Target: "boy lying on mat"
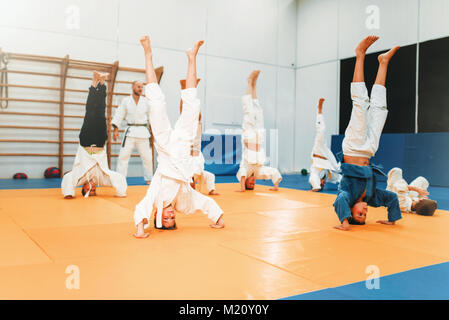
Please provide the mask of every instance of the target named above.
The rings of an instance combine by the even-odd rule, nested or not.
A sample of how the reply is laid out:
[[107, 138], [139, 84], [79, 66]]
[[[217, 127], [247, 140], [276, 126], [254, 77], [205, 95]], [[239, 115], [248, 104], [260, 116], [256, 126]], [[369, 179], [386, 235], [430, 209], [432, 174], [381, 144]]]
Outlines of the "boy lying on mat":
[[433, 215], [437, 207], [437, 202], [433, 200], [428, 199], [429, 192], [427, 190], [429, 186], [429, 182], [422, 176], [418, 177], [409, 184], [402, 178], [402, 169], [398, 168], [393, 168], [388, 172], [387, 190], [391, 191], [397, 194], [401, 211], [407, 213], [416, 213], [420, 215], [431, 216]]

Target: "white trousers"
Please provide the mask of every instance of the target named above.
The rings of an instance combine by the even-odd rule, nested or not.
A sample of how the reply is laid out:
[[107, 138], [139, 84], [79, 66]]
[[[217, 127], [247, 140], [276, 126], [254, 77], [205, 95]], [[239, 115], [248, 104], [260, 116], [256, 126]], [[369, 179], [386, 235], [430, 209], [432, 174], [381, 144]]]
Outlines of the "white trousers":
[[335, 184], [339, 183], [342, 177], [341, 174], [332, 171], [327, 169], [320, 168], [313, 166], [310, 169], [310, 171], [309, 182], [314, 190], [321, 190], [321, 179], [325, 177], [326, 177], [326, 182], [336, 183]]
[[141, 158], [144, 169], [144, 177], [145, 181], [150, 181], [153, 176], [153, 171], [152, 154], [150, 146], [150, 142], [149, 138], [144, 138], [126, 137], [125, 145], [121, 148], [118, 160], [117, 167], [116, 171], [126, 177], [127, 173], [129, 160], [134, 149], [136, 147]]
[[342, 145], [344, 155], [371, 158], [377, 151], [381, 134], [386, 120], [388, 112], [386, 102], [386, 87], [375, 84], [372, 88], [370, 99], [364, 82], [351, 83], [351, 96], [353, 103], [352, 111], [350, 120], [345, 132], [345, 136]]
[[241, 164], [239, 170], [237, 173], [237, 177], [240, 183], [242, 176], [247, 178], [254, 174], [255, 179], [265, 179], [263, 180], [271, 179], [274, 184], [281, 181], [282, 177], [279, 172], [278, 169], [266, 166], [248, 164], [244, 165]]
[[215, 175], [205, 170], [204, 169], [200, 175], [194, 175], [194, 180], [197, 184], [197, 186], [196, 190], [200, 192], [204, 190], [208, 193], [215, 189]]
[[[419, 195], [416, 191], [409, 191], [408, 194], [404, 195], [398, 195], [401, 211], [406, 212], [411, 212], [412, 210], [411, 211], [412, 202], [424, 199], [424, 197]], [[424, 177], [420, 176], [414, 180], [408, 185], [410, 186], [422, 189], [427, 191], [427, 190], [429, 186], [429, 182]]]
[[163, 206], [169, 205], [165, 202], [170, 201], [173, 205], [175, 210], [187, 214], [192, 214], [198, 211], [200, 211], [207, 216], [215, 224], [223, 213], [223, 211], [213, 199], [200, 193], [192, 188], [188, 183], [162, 176], [160, 173], [156, 172], [154, 179], [153, 179], [145, 197], [139, 204], [137, 204], [134, 216], [135, 225], [137, 225], [145, 219], [150, 220], [152, 213], [156, 209], [151, 201], [153, 189], [151, 188], [155, 188], [163, 200]]

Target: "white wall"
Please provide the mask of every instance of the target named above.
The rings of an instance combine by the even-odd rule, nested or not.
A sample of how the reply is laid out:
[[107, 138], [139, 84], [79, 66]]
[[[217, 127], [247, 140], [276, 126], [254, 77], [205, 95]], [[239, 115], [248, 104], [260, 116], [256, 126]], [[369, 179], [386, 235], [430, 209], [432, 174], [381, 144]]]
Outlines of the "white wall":
[[[369, 49], [368, 53], [384, 50], [395, 45], [407, 45], [428, 40], [449, 36], [449, 1], [445, 0], [297, 0], [297, 35], [296, 103], [295, 144], [295, 150], [294, 167], [296, 171], [310, 166], [310, 151], [314, 140], [313, 125], [315, 118], [315, 109], [319, 97], [326, 98], [324, 109], [327, 131], [327, 140], [330, 145], [330, 135], [338, 133], [339, 101], [339, 60], [354, 56], [354, 48], [363, 37], [370, 34], [380, 35], [380, 39]], [[376, 5], [379, 10], [379, 29], [368, 29], [365, 22], [370, 14], [366, 13], [367, 6]]]
[[[198, 60], [198, 74], [202, 79], [199, 88], [205, 130], [239, 128], [242, 119], [240, 99], [245, 90], [247, 74], [254, 68], [262, 69], [259, 84], [259, 96], [265, 112], [266, 129], [278, 129], [278, 166], [283, 173], [297, 171], [310, 166], [310, 150], [313, 142], [316, 103], [320, 97], [326, 98], [324, 110], [326, 118], [328, 144], [332, 134], [338, 133], [339, 97], [339, 60], [353, 56], [353, 50], [362, 37], [369, 34], [379, 34], [381, 38], [369, 51], [385, 50], [395, 44], [406, 45], [449, 35], [449, 1], [445, 0], [217, 0], [95, 0], [68, 0], [16, 1], [0, 0], [0, 46], [6, 51], [56, 56], [61, 57], [69, 53], [71, 58], [97, 61], [110, 63], [118, 59], [123, 66], [143, 68], [143, 56], [137, 39], [144, 33], [150, 34], [154, 48], [155, 65], [164, 65], [165, 71], [161, 84], [170, 107], [169, 116], [173, 122], [178, 115], [179, 93], [178, 79], [185, 77], [186, 66], [184, 52], [196, 40], [202, 38], [206, 40]], [[12, 158], [0, 157], [0, 178], [9, 178], [14, 172], [25, 171], [32, 177], [40, 177], [45, 168], [56, 163], [54, 158]], [[31, 133], [35, 139], [57, 140], [57, 132], [0, 129], [0, 139], [29, 139]], [[56, 153], [58, 146], [46, 144], [0, 144], [0, 152], [33, 152]], [[37, 123], [50, 126], [57, 124], [57, 118], [28, 118], [0, 115], [0, 124]], [[10, 103], [10, 111], [29, 111], [38, 108], [43, 112], [57, 113], [57, 105], [44, 104]], [[371, 30], [366, 27], [366, 8], [372, 4], [379, 8], [380, 28]], [[56, 93], [10, 88], [10, 97], [28, 94], [34, 98], [52, 99]], [[67, 9], [71, 6], [78, 6], [80, 15], [80, 29], [70, 29], [66, 27], [68, 16]], [[139, 158], [131, 158], [129, 176], [141, 176], [143, 172]], [[48, 66], [17, 62], [17, 68], [49, 72]], [[38, 78], [41, 85], [58, 86], [58, 78]], [[9, 83], [22, 83], [34, 80], [11, 74]], [[67, 87], [85, 89], [86, 82], [70, 80]], [[72, 101], [85, 101], [85, 95], [72, 93], [69, 97]], [[119, 79], [134, 80], [135, 75], [120, 72]], [[80, 126], [80, 119], [67, 119], [67, 126]], [[66, 132], [66, 139], [76, 139], [78, 132]], [[68, 106], [70, 113], [79, 114], [79, 106]], [[118, 84], [116, 91], [127, 92], [130, 87]], [[71, 167], [73, 159], [68, 157], [65, 161], [66, 169]], [[66, 145], [67, 152], [74, 152], [76, 145]], [[119, 147], [113, 145], [113, 153], [118, 153]], [[122, 97], [117, 97], [113, 103], [119, 103]]]
[[[296, 0], [232, 0], [228, 1], [214, 0], [95, 0], [45, 0], [41, 1], [23, 0], [0, 0], [0, 46], [4, 51], [61, 57], [69, 54], [71, 58], [111, 63], [118, 60], [122, 66], [144, 68], [142, 51], [138, 41], [142, 34], [149, 33], [153, 45], [155, 66], [163, 65], [165, 70], [161, 85], [167, 97], [170, 118], [174, 123], [179, 111], [179, 79], [184, 78], [186, 70], [185, 50], [199, 39], [204, 39], [205, 43], [198, 60], [198, 75], [202, 80], [199, 87], [205, 130], [215, 129], [238, 128], [242, 120], [240, 99], [245, 90], [247, 76], [254, 67], [262, 70], [259, 86], [260, 99], [265, 112], [265, 124], [268, 130], [279, 128], [279, 168], [284, 172], [292, 172], [294, 165], [293, 135], [294, 129], [294, 119], [278, 110], [294, 111], [295, 91], [296, 29]], [[43, 169], [57, 164], [56, 158], [0, 157], [0, 178], [9, 178], [17, 171], [25, 172], [32, 178], [42, 177]], [[23, 152], [57, 153], [57, 144], [14, 144], [0, 143], [0, 153]], [[40, 131], [0, 129], [0, 138], [35, 139], [57, 140], [57, 131]], [[46, 126], [57, 126], [57, 118], [7, 116], [0, 113], [0, 124], [16, 124], [23, 123]], [[39, 112], [58, 113], [58, 105], [11, 102], [8, 111]], [[57, 92], [10, 88], [10, 97], [28, 97], [37, 99], [58, 100]], [[15, 74], [10, 74], [9, 83], [37, 83], [44, 86], [59, 86], [58, 78], [41, 77], [32, 79]], [[44, 65], [15, 61], [10, 64], [10, 69], [22, 69], [47, 72], [59, 72]], [[128, 176], [142, 176], [143, 172], [139, 158], [131, 158]], [[67, 88], [88, 89], [86, 81], [68, 79]], [[78, 8], [80, 18], [79, 29], [70, 29], [71, 17]], [[66, 100], [84, 102], [87, 95], [79, 93], [69, 93]], [[81, 127], [82, 119], [67, 118], [65, 127]], [[66, 105], [67, 113], [82, 114], [82, 106]], [[121, 80], [134, 80], [135, 75], [121, 72], [117, 77]], [[77, 140], [78, 132], [67, 131], [64, 136], [68, 140]], [[65, 158], [63, 170], [70, 170], [74, 158]], [[119, 84], [114, 91], [129, 92], [129, 86]], [[74, 153], [77, 145], [65, 145], [66, 153]], [[111, 152], [118, 153], [120, 147], [115, 145]], [[115, 97], [114, 104], [119, 103], [123, 97]], [[88, 75], [80, 70], [75, 74]], [[113, 157], [112, 169], [117, 161]]]

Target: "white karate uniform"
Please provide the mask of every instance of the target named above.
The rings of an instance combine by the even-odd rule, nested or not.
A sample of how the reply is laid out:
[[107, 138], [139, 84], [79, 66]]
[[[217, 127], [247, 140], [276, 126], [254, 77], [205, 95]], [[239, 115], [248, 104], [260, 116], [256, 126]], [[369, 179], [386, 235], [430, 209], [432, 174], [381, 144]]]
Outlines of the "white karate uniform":
[[122, 197], [126, 196], [127, 183], [126, 178], [122, 175], [109, 169], [108, 167], [107, 156], [105, 149], [99, 153], [91, 154], [83, 147], [79, 145], [72, 170], [64, 175], [61, 185], [63, 195], [75, 197], [75, 188], [88, 182], [93, 182], [97, 185], [102, 186], [110, 186], [114, 187], [116, 191], [116, 195]]
[[[325, 177], [326, 182], [337, 183], [341, 180], [340, 169], [340, 164], [336, 160], [334, 155], [327, 145], [324, 137], [325, 129], [325, 124], [323, 114], [317, 114], [316, 125], [316, 134], [312, 151], [311, 156], [312, 163], [310, 169], [309, 183], [311, 184], [313, 189], [321, 190], [321, 179]], [[314, 157], [314, 154], [324, 157], [325, 159]]]
[[377, 151], [379, 144], [381, 134], [388, 114], [386, 98], [386, 87], [377, 84], [373, 85], [371, 93], [371, 100], [368, 96], [368, 92], [364, 82], [353, 82], [351, 85], [351, 94], [353, 105], [350, 121], [345, 132], [345, 137], [342, 144], [343, 155], [371, 158]]
[[[274, 184], [283, 180], [278, 170], [278, 169], [266, 166], [264, 166], [266, 159], [265, 149], [261, 146], [264, 141], [265, 133], [263, 115], [263, 111], [259, 103], [258, 99], [252, 99], [251, 95], [244, 95], [242, 98], [243, 116], [242, 129], [242, 158], [237, 176], [239, 183], [243, 176], [247, 178], [254, 174], [256, 179], [271, 179]], [[252, 149], [246, 147], [246, 143], [251, 144], [257, 144], [259, 147], [258, 151], [250, 150]]]
[[[147, 181], [151, 181], [153, 174], [153, 170], [152, 155], [150, 141], [151, 136], [148, 127], [150, 108], [145, 97], [141, 96], [138, 101], [137, 106], [132, 95], [124, 98], [117, 110], [111, 122], [114, 125], [119, 128], [123, 120], [127, 121], [128, 126], [123, 137], [123, 141], [117, 164], [117, 171], [126, 177], [128, 168], [128, 163], [135, 146], [137, 149], [142, 161], [144, 169], [144, 179]], [[146, 125], [144, 126], [132, 126], [137, 125]]]
[[[420, 200], [426, 197], [421, 196], [415, 191], [410, 191], [407, 182], [403, 178], [402, 169], [398, 168], [392, 168], [388, 174], [387, 187], [386, 189], [395, 193], [398, 195], [399, 204], [402, 212], [412, 212], [411, 208], [412, 202]], [[429, 182], [424, 177], [420, 176], [413, 181], [410, 186], [419, 188], [427, 191], [429, 186]]]
[[194, 170], [193, 158], [190, 153], [197, 130], [200, 107], [200, 102], [197, 96], [197, 88], [191, 88], [180, 91], [183, 104], [183, 109], [173, 129], [167, 116], [165, 97], [157, 83], [151, 83], [146, 86], [146, 94], [150, 107], [150, 121], [158, 154], [158, 166], [145, 197], [136, 207], [134, 215], [135, 225], [139, 224], [145, 218], [149, 223], [152, 212], [157, 209], [156, 224], [158, 228], [162, 227], [162, 209], [172, 204], [175, 210], [188, 214], [191, 214], [198, 210], [207, 215], [216, 224], [223, 212], [214, 200], [193, 189], [190, 185]]
[[194, 143], [192, 149], [194, 170], [193, 181], [197, 183], [198, 191], [200, 192], [204, 189], [208, 193], [215, 189], [215, 175], [205, 170], [204, 169], [205, 160], [201, 150], [202, 123], [199, 121], [196, 137], [195, 135]]

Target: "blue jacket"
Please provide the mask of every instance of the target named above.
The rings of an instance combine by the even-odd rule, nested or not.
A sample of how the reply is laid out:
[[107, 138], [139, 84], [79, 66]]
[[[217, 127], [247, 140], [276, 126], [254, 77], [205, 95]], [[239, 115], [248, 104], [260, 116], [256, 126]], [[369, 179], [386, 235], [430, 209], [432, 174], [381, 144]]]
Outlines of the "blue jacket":
[[376, 178], [375, 173], [385, 175], [378, 166], [374, 165], [366, 166], [361, 166], [344, 163], [341, 164], [341, 169], [343, 176], [339, 186], [337, 197], [333, 205], [339, 218], [340, 222], [352, 216], [350, 209], [361, 197], [366, 188], [366, 194], [364, 200], [369, 206], [376, 207], [384, 206], [388, 208], [388, 221], [393, 222], [402, 218], [401, 212], [397, 195], [393, 192], [376, 188]]

